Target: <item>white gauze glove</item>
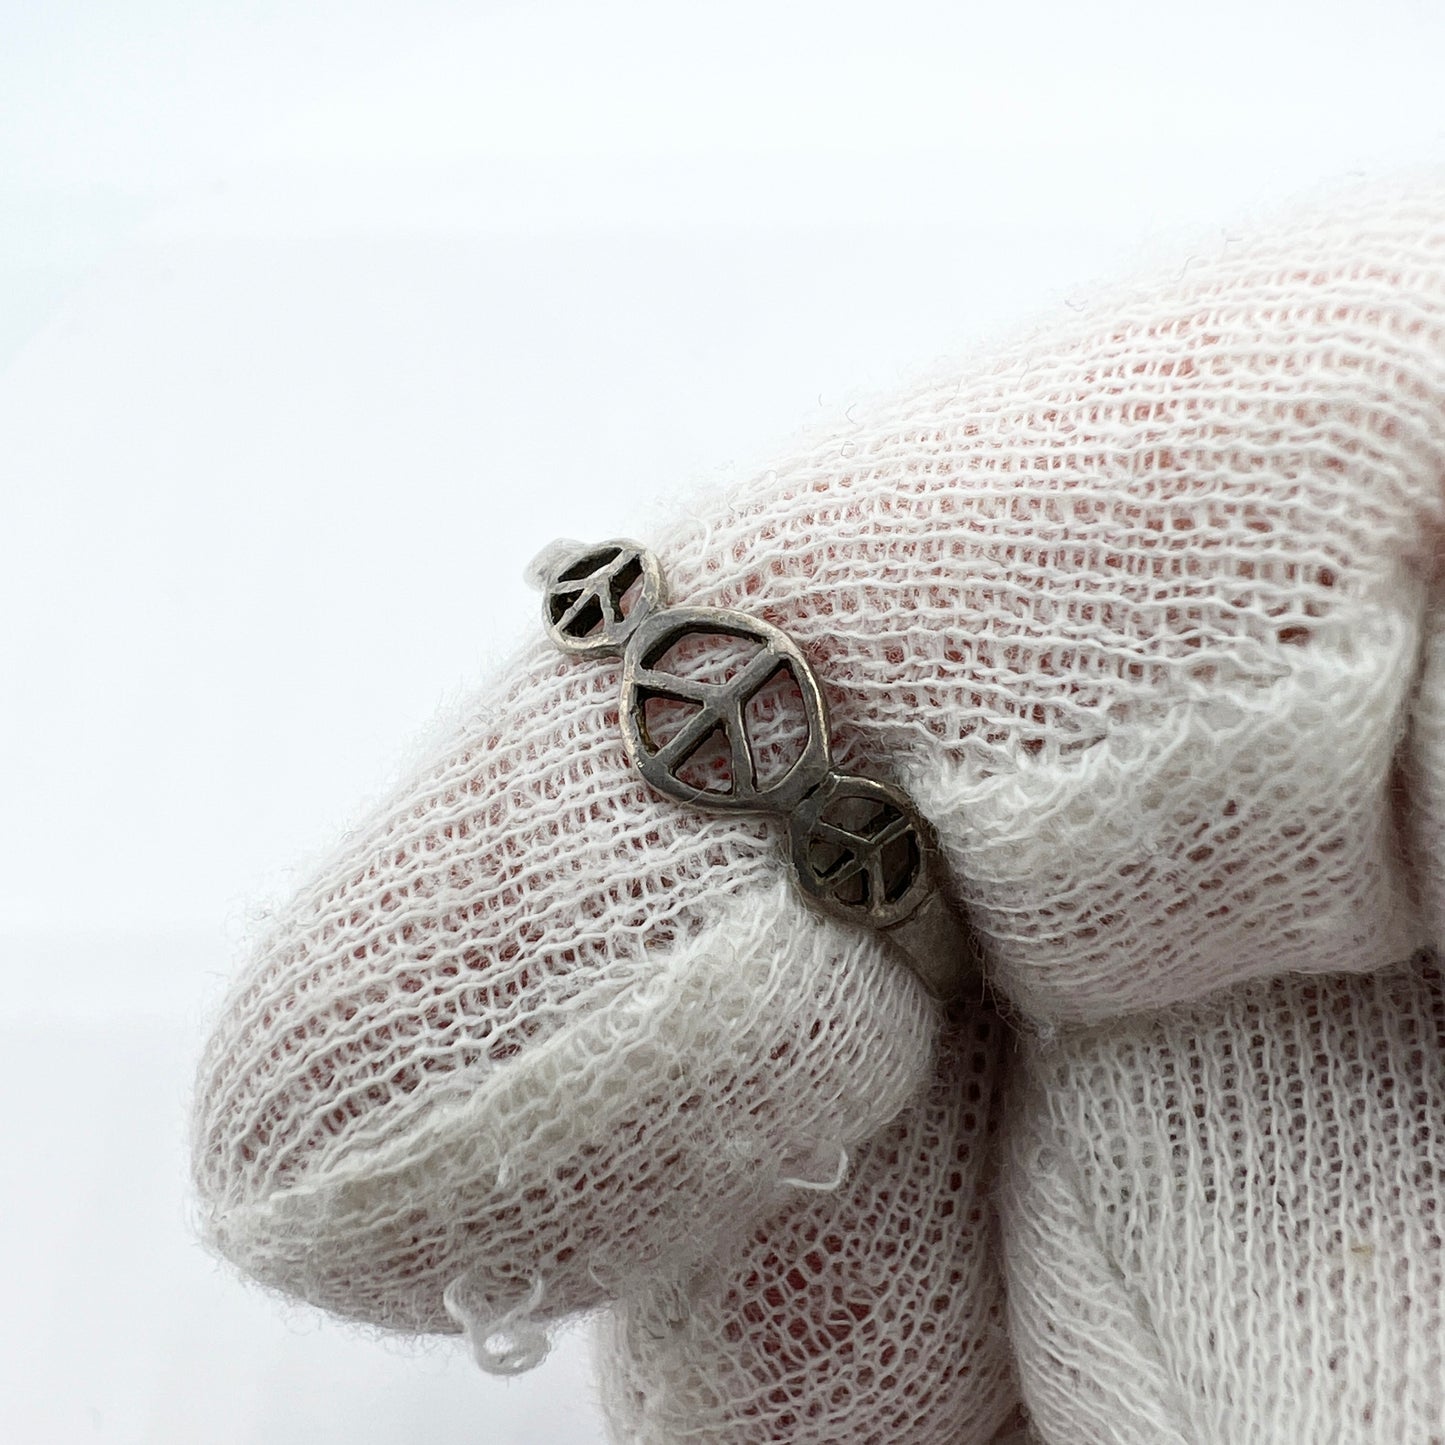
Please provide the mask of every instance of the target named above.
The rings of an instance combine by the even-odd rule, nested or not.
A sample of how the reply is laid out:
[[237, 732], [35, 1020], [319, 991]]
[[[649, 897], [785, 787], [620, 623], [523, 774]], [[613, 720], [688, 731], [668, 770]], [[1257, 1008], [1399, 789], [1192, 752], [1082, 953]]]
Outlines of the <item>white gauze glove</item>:
[[[540, 635], [269, 926], [223, 1012], [200, 1068], [194, 1172], [211, 1242], [257, 1280], [346, 1316], [406, 1332], [466, 1329], [482, 1362], [503, 1372], [535, 1361], [547, 1322], [602, 1304], [603, 1397], [619, 1441], [984, 1443], [1019, 1425], [1021, 1400], [1043, 1442], [1445, 1440], [1445, 1302], [1437, 1205], [1445, 1172], [1445, 1004], [1428, 960], [1445, 912], [1445, 655], [1436, 576], [1445, 484], [1445, 183], [1421, 180], [1338, 204], [1102, 303], [1060, 329], [877, 404], [650, 543], [679, 603], [739, 608], [790, 632], [824, 680], [840, 764], [902, 785], [933, 823], [1017, 1041], [980, 1000], [943, 1015], [884, 941], [809, 912], [790, 884], [775, 821], [703, 814], [654, 795], [627, 764], [618, 723], [619, 665], [560, 657]], [[781, 704], [754, 719], [762, 752], [795, 743], [798, 719]]]

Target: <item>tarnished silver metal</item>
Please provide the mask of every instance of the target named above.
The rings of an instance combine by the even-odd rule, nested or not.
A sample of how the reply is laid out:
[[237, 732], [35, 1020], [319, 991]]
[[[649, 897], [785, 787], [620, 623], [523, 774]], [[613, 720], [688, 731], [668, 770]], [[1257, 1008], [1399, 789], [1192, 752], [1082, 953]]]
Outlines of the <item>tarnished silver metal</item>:
[[544, 595], [543, 620], [554, 643], [563, 651], [586, 657], [619, 655], [638, 626], [666, 602], [666, 589], [657, 557], [642, 545], [621, 538], [567, 553], [544, 553], [541, 581]]
[[[624, 655], [621, 719], [624, 741], [632, 761], [653, 788], [677, 800], [717, 810], [786, 814], [825, 778], [830, 768], [826, 706], [820, 685], [801, 650], [779, 628], [740, 613], [710, 608], [671, 608], [647, 618], [635, 632]], [[747, 704], [785, 671], [800, 691], [807, 722], [807, 738], [801, 755], [780, 779], [761, 784], [746, 717]], [[758, 650], [737, 673], [721, 681], [699, 681], [658, 669], [658, 664], [679, 642], [722, 636], [758, 644]], [[711, 739], [720, 735], [728, 750], [730, 784], [725, 790], [693, 787], [678, 776], [679, 770]], [[647, 722], [647, 704], [657, 698], [690, 705], [696, 709], [672, 737], [659, 746], [653, 739]]]
[[801, 889], [824, 910], [842, 918], [884, 929], [896, 926], [913, 914], [932, 890], [937, 854], [933, 833], [900, 789], [860, 776], [832, 772], [792, 811], [789, 821], [794, 869]]
[[[532, 574], [544, 591], [544, 620], [553, 642], [566, 652], [589, 657], [622, 656], [621, 726], [628, 755], [650, 786], [670, 798], [712, 811], [771, 814], [788, 818], [794, 877], [806, 901], [831, 916], [874, 928], [896, 943], [928, 989], [945, 1001], [982, 982], [972, 934], [947, 903], [935, 833], [901, 790], [884, 782], [838, 771], [832, 763], [826, 702], [818, 679], [802, 649], [779, 628], [741, 612], [714, 608], [668, 607], [659, 559], [637, 542], [617, 540], [589, 546], [555, 544], [535, 562]], [[777, 777], [761, 778], [755, 742], [748, 730], [748, 705], [784, 675], [796, 685], [808, 729], [800, 753]], [[668, 667], [669, 654], [719, 637], [752, 648], [742, 661], [711, 678]], [[724, 765], [718, 785], [697, 785], [680, 774], [709, 744], [720, 744]], [[673, 731], [661, 737], [649, 722], [649, 707], [657, 703], [673, 707]]]

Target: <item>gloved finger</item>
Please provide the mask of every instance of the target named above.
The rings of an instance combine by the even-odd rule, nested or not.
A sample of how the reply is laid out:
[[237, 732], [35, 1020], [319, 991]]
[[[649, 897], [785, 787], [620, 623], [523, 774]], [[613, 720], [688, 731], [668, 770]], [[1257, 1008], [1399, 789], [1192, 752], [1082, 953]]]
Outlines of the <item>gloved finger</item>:
[[1159, 1445], [1163, 1442], [1427, 1441], [1445, 1437], [1445, 1260], [1441, 1248], [1440, 1181], [1445, 1175], [1445, 983], [1434, 960], [1422, 959], [1373, 974], [1254, 981], [1205, 1002], [1071, 1032], [1049, 1046], [1030, 1042], [1010, 1108], [1011, 1165], [1002, 1197], [1011, 1327], [1024, 1394], [1043, 1445]]
[[[1164, 286], [877, 407], [658, 541], [675, 597], [755, 611], [796, 637], [825, 679], [841, 760], [906, 785], [937, 825], [1002, 990], [1036, 1018], [1089, 1018], [1201, 993], [1231, 979], [1291, 967], [1375, 967], [1415, 939], [1387, 790], [1441, 501], [1440, 193], [1374, 199], [1227, 253]], [[219, 1023], [201, 1072], [195, 1150], [198, 1185], [218, 1244], [259, 1277], [344, 1313], [409, 1329], [581, 1307], [770, 1214], [790, 1150], [867, 1138], [909, 1100], [929, 1070], [935, 1011], [877, 941], [817, 920], [788, 892], [771, 823], [699, 814], [655, 798], [629, 770], [618, 735], [616, 666], [559, 659], [538, 642], [275, 919]], [[763, 749], [790, 745], [797, 721], [783, 708], [760, 721]]]
[[960, 1010], [941, 1040], [939, 1069], [929, 1090], [882, 1133], [853, 1152], [846, 1174], [796, 1198], [721, 1261], [690, 1276], [655, 1283], [622, 1302], [602, 1323], [602, 1397], [615, 1438], [643, 1445], [698, 1439], [713, 1445], [835, 1445], [842, 1440], [862, 1445], [981, 1445], [1014, 1418], [1016, 1400], [990, 1191], [996, 1131], [994, 1104], [1005, 1047], [1003, 1026], [990, 1012]]
[[[1416, 676], [1427, 592], [1438, 563], [1445, 468], [1445, 192], [1437, 181], [1341, 200], [1326, 212], [1197, 259], [1169, 283], [1096, 309], [1072, 332], [1024, 345], [961, 384], [937, 388], [858, 436], [846, 487], [828, 491], [850, 518], [805, 575], [831, 603], [812, 640], [830, 653], [826, 674], [853, 688], [848, 714], [869, 726], [943, 836], [997, 985], [1023, 1013], [1048, 1025], [1087, 1021], [1201, 996], [1242, 978], [1293, 969], [1369, 969], [1403, 958], [1424, 939], [1397, 833], [1393, 767]], [[810, 532], [799, 526], [791, 549], [810, 555]]]
[[[751, 880], [744, 910], [710, 916], [735, 882], [711, 877], [737, 858], [724, 847], [699, 860], [669, 846], [661, 817], [647, 842], [679, 886], [647, 897], [623, 884], [608, 901], [632, 914], [633, 926], [592, 931], [582, 869], [598, 866], [598, 887], [610, 890], [631, 843], [602, 828], [591, 860], [582, 842], [516, 883], [517, 896], [563, 908], [573, 887], [582, 895], [573, 924], [539, 928], [525, 951], [506, 938], [490, 953], [477, 941], [508, 879], [476, 874], [497, 856], [483, 839], [426, 834], [450, 858], [420, 868], [411, 885], [361, 872], [351, 857], [316, 891], [310, 928], [297, 929], [294, 917], [216, 1035], [203, 1069], [195, 1160], [212, 1241], [260, 1281], [347, 1316], [405, 1331], [468, 1331], [482, 1365], [505, 1373], [534, 1361], [539, 1324], [625, 1293], [642, 1278], [698, 1260], [784, 1203], [798, 1169], [869, 1139], [914, 1096], [933, 1064], [934, 1004], [873, 938], [803, 910], [783, 878]], [[555, 846], [555, 822], [514, 817], [504, 805], [491, 844]], [[337, 938], [334, 886], [396, 901], [389, 927], [352, 901], [349, 930]], [[381, 848], [384, 863], [416, 867], [407, 847]], [[521, 815], [537, 807], [525, 791], [512, 800]], [[595, 758], [583, 770], [588, 788], [597, 785]]]
[[[1445, 983], [1433, 953], [1376, 973], [1254, 982], [1202, 1003], [1066, 1033], [1050, 1044], [1026, 1040], [1010, 1104], [1011, 1163], [1002, 1200], [1012, 1331], [1024, 1389], [1045, 1443], [1195, 1441], [1427, 1440], [1445, 1437], [1445, 1268], [1439, 1204], [1445, 1169]], [[1445, 901], [1445, 610], [1436, 587], [1432, 595], [1408, 729], [1397, 754], [1397, 827], [1410, 884], [1431, 937], [1439, 940]]]

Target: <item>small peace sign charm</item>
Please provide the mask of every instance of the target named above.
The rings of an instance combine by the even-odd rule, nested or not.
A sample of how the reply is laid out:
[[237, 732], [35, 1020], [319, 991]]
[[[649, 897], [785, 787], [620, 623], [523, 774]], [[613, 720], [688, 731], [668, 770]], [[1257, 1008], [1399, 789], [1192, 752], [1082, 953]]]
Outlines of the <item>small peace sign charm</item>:
[[803, 891], [820, 907], [834, 915], [879, 928], [893, 927], [912, 915], [933, 889], [930, 863], [935, 847], [931, 830], [901, 791], [870, 778], [833, 772], [794, 810], [789, 819], [795, 877]]
[[544, 554], [537, 564], [544, 595], [544, 621], [553, 643], [565, 652], [588, 657], [619, 655], [643, 620], [666, 603], [665, 586], [657, 557], [641, 545], [627, 540], [615, 540], [588, 547], [568, 548]]

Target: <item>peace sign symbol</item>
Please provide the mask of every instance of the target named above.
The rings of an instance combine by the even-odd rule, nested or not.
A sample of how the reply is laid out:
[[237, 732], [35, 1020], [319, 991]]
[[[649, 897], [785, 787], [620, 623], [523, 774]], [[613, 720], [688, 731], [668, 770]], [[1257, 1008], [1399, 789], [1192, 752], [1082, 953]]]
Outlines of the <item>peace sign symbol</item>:
[[[564, 556], [550, 569], [544, 585], [544, 620], [554, 644], [566, 652], [584, 656], [606, 656], [620, 653], [641, 622], [665, 603], [665, 589], [658, 560], [650, 551], [631, 541], [615, 540]], [[624, 611], [624, 603], [640, 581], [641, 587]]]
[[932, 890], [929, 862], [934, 846], [931, 831], [900, 791], [869, 778], [832, 773], [801, 805], [790, 819], [795, 876], [806, 894], [826, 910], [856, 922], [865, 921], [880, 929], [892, 926], [913, 914]]
[[[629, 644], [624, 662], [621, 719], [625, 745], [634, 764], [655, 789], [674, 798], [723, 811], [787, 811], [827, 775], [829, 766], [826, 708], [820, 685], [800, 650], [783, 632], [765, 622], [734, 612], [698, 608], [668, 610], [645, 620]], [[781, 778], [761, 787], [746, 717], [747, 704], [784, 670], [796, 681], [806, 715], [807, 738], [801, 755]], [[726, 681], [701, 681], [658, 669], [656, 665], [679, 640], [721, 636], [760, 644], [760, 651]], [[720, 734], [728, 750], [731, 783], [726, 791], [696, 788], [679, 778], [679, 771], [713, 736]], [[647, 703], [661, 697], [696, 709], [675, 735], [660, 745], [648, 730]]]

